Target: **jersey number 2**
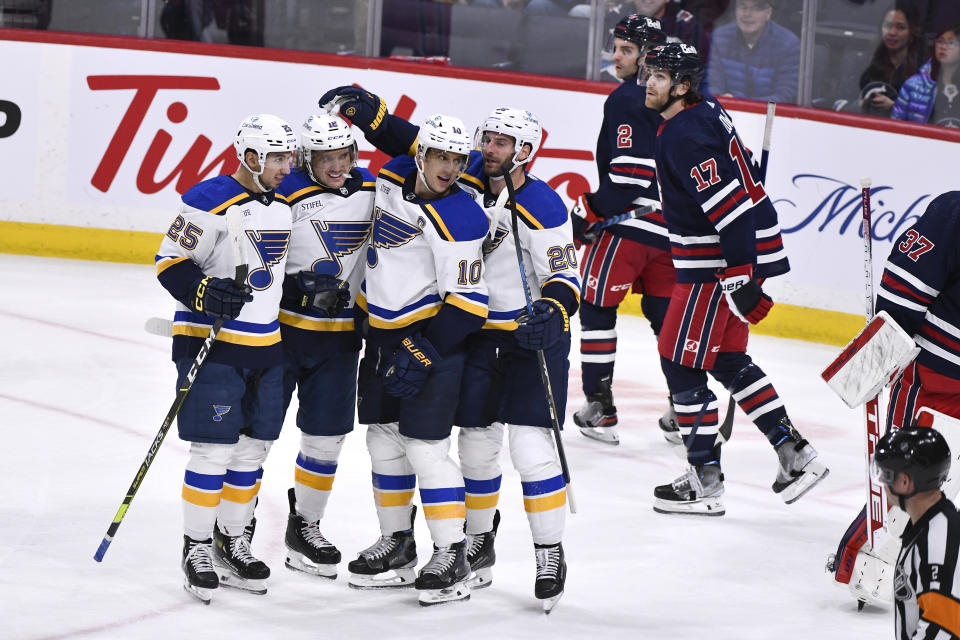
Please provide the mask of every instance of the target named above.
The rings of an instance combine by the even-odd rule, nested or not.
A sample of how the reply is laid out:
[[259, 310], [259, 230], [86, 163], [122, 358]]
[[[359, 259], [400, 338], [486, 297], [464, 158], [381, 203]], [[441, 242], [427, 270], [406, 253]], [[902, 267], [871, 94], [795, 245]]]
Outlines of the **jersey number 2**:
[[630, 148], [632, 145], [632, 127], [626, 124], [618, 125], [617, 134], [617, 148]]

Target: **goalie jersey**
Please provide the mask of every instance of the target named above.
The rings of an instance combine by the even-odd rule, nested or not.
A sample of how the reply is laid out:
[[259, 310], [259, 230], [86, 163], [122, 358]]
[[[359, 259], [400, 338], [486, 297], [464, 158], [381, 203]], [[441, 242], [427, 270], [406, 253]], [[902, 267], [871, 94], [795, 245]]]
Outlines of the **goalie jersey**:
[[909, 334], [913, 336], [921, 351], [917, 358], [918, 363], [955, 380], [960, 380], [960, 191], [951, 191], [934, 198], [918, 221], [895, 240], [884, 270], [876, 302], [877, 311], [884, 310]]
[[369, 245], [366, 250], [366, 279], [356, 303], [367, 315], [369, 326], [367, 340], [374, 345], [396, 346], [406, 335], [421, 331], [442, 355], [456, 348], [468, 334], [480, 328], [487, 317], [488, 294], [483, 275], [482, 244], [488, 230], [486, 215], [470, 196], [455, 184], [444, 198], [429, 201], [421, 199], [414, 192], [418, 172], [412, 157], [400, 156], [385, 164], [378, 175], [373, 224]]
[[222, 175], [199, 183], [183, 194], [179, 212], [164, 237], [155, 260], [159, 282], [179, 301], [174, 315], [173, 338], [173, 359], [194, 358], [215, 321], [211, 316], [190, 310], [184, 303], [192, 298], [197, 282], [205, 276], [233, 278], [235, 271], [233, 250], [227, 231], [225, 213], [233, 205], [239, 206], [243, 214], [244, 246], [249, 270], [247, 281], [252, 290], [253, 300], [244, 305], [238, 318], [224, 323], [208, 360], [240, 367], [263, 368], [282, 363], [278, 312], [291, 229], [290, 208], [282, 196], [273, 192], [255, 194], [248, 191], [230, 176]]
[[311, 271], [336, 277], [349, 283], [351, 302], [337, 318], [327, 318], [324, 314], [311, 310], [294, 310], [281, 303], [279, 319], [283, 341], [287, 348], [318, 357], [334, 353], [359, 351], [361, 342], [359, 334], [354, 331], [354, 303], [364, 275], [367, 242], [372, 223], [375, 182], [368, 170], [355, 167], [343, 187], [336, 189], [327, 188], [315, 182], [302, 170], [295, 171], [284, 179], [277, 191], [288, 199], [292, 212], [292, 235], [286, 266], [287, 279], [284, 286], [296, 295], [299, 291], [294, 280], [299, 271]]
[[702, 101], [686, 108], [660, 126], [656, 142], [656, 162], [664, 215], [670, 235], [671, 252], [677, 272], [677, 281], [683, 283], [714, 282], [717, 269], [752, 264], [754, 278], [768, 278], [786, 273], [789, 269], [776, 212], [765, 192], [756, 167], [741, 142], [729, 115], [712, 96], [705, 96]]

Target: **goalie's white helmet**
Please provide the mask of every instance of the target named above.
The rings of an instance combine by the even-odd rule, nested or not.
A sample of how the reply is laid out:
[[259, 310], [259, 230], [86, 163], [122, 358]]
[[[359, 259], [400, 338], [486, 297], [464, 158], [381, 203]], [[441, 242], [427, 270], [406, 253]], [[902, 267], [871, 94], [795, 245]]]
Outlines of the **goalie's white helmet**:
[[351, 171], [356, 164], [358, 153], [358, 146], [353, 134], [351, 125], [340, 116], [324, 113], [309, 116], [302, 126], [300, 134], [300, 164], [305, 166], [307, 173], [314, 181], [319, 182], [313, 174], [312, 161], [312, 151], [329, 151], [347, 148], [352, 148], [352, 158]]
[[[277, 153], [296, 152], [298, 147], [298, 139], [296, 133], [284, 120], [269, 114], [250, 115], [241, 122], [234, 143], [237, 156], [243, 166], [253, 175], [255, 183], [262, 191], [267, 191], [259, 181], [259, 177], [262, 173], [268, 153]], [[252, 150], [257, 153], [260, 169], [256, 172], [246, 163], [245, 154], [248, 149]]]
[[435, 149], [450, 152], [464, 156], [461, 166], [460, 173], [466, 168], [467, 160], [472, 149], [472, 142], [462, 121], [458, 118], [441, 114], [435, 114], [428, 117], [420, 128], [417, 141], [417, 152], [415, 160], [422, 181], [426, 186], [426, 182], [423, 178], [423, 160], [428, 149]]
[[[530, 111], [509, 107], [498, 107], [491, 112], [478, 128], [475, 134], [475, 144], [478, 148], [482, 146], [482, 140], [484, 132], [493, 131], [513, 138], [515, 142], [515, 151], [512, 161], [515, 167], [530, 162], [538, 151], [542, 140], [542, 129], [538, 120]], [[525, 144], [529, 144], [531, 148], [528, 156], [523, 160], [519, 162], [518, 157]]]

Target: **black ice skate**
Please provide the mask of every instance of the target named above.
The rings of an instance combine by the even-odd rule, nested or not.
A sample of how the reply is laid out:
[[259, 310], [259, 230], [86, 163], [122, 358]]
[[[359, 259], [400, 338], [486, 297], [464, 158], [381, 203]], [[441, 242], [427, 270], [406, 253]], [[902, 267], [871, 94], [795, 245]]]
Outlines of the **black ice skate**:
[[219, 587], [219, 579], [214, 569], [212, 560], [211, 539], [196, 541], [184, 535], [184, 542], [181, 566], [185, 576], [183, 587], [190, 594], [205, 604], [209, 604], [211, 599], [210, 591]]
[[467, 559], [472, 571], [467, 583], [471, 589], [478, 589], [490, 586], [492, 582], [492, 567], [495, 563], [496, 559], [494, 544], [500, 520], [499, 510], [495, 510], [492, 530], [484, 533], [473, 535], [467, 534]]
[[285, 543], [287, 550], [285, 565], [290, 569], [325, 578], [335, 579], [337, 575], [337, 565], [341, 560], [341, 552], [323, 536], [319, 529], [319, 522], [308, 522], [296, 512], [295, 489], [289, 488], [288, 495], [290, 509], [285, 536]]
[[673, 406], [672, 401], [670, 401], [670, 405], [667, 411], [661, 417], [658, 423], [664, 438], [668, 443], [678, 445], [683, 444], [680, 432], [676, 413]]
[[270, 567], [252, 555], [250, 545], [256, 525], [254, 519], [240, 534], [235, 536], [221, 532], [219, 524], [214, 529], [213, 561], [221, 584], [260, 595], [267, 593], [265, 581], [270, 575]]
[[466, 582], [471, 573], [471, 568], [467, 560], [465, 540], [448, 546], [434, 548], [433, 556], [420, 572], [415, 582], [415, 587], [420, 592], [419, 601], [422, 606], [427, 606], [460, 600], [470, 599], [470, 589]]
[[553, 545], [534, 544], [537, 567], [535, 586], [535, 597], [540, 600], [544, 613], [549, 614], [563, 594], [567, 569], [561, 542]]
[[829, 469], [818, 460], [818, 453], [807, 441], [801, 437], [788, 418], [784, 417], [779, 426], [785, 433], [783, 440], [775, 446], [779, 461], [778, 474], [771, 488], [788, 504], [795, 502], [829, 474]]
[[411, 504], [410, 529], [395, 532], [390, 536], [382, 536], [372, 545], [359, 553], [358, 558], [347, 565], [351, 574], [348, 584], [351, 588], [362, 589], [401, 588], [413, 586], [417, 561], [416, 545], [413, 530], [413, 522], [417, 507]]
[[655, 490], [654, 510], [659, 513], [671, 513], [712, 516], [722, 516], [725, 512], [722, 496], [724, 491], [723, 476], [719, 464], [708, 464], [690, 467], [687, 472], [670, 484], [657, 486]]
[[614, 445], [619, 445], [619, 436], [615, 426], [618, 422], [617, 410], [613, 403], [612, 388], [612, 376], [608, 375], [600, 379], [598, 383], [599, 392], [592, 394], [588, 394], [582, 408], [574, 414], [573, 419], [583, 435], [602, 442]]

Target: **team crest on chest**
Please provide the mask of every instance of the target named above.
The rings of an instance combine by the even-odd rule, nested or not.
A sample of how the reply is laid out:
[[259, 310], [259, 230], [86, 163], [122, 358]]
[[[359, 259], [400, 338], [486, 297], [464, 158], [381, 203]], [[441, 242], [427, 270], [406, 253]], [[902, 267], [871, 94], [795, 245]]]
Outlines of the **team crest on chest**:
[[325, 255], [316, 260], [310, 268], [315, 272], [338, 276], [342, 273], [342, 265], [339, 258], [352, 253], [360, 248], [370, 233], [372, 222], [368, 221], [323, 221], [313, 220], [311, 223], [321, 242]]
[[289, 244], [291, 232], [287, 230], [279, 231], [262, 231], [246, 230], [246, 234], [255, 248], [262, 266], [250, 271], [248, 278], [249, 285], [255, 290], [266, 290], [274, 281], [272, 267], [276, 265], [285, 257]]
[[371, 241], [371, 245], [368, 249], [367, 256], [367, 263], [370, 268], [375, 268], [378, 262], [376, 249], [387, 249], [401, 246], [409, 242], [422, 233], [420, 228], [401, 219], [385, 211], [379, 207], [375, 207]]

